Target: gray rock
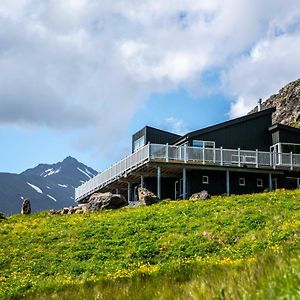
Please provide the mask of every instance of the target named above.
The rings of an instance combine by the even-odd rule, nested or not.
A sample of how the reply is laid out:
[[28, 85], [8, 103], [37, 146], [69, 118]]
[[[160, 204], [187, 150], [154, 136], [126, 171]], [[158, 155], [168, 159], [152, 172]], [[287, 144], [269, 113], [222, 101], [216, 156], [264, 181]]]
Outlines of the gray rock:
[[124, 196], [123, 196], [119, 194], [113, 194], [109, 192], [105, 193], [95, 193], [91, 196], [89, 200], [90, 210], [93, 211], [108, 209], [117, 209], [128, 205], [128, 203]]
[[[276, 112], [272, 115], [273, 124], [279, 123], [300, 128], [300, 78], [298, 80], [291, 82], [282, 88], [280, 90], [277, 94], [273, 95], [266, 100], [262, 103], [263, 109], [267, 109], [272, 107], [276, 107]], [[253, 113], [258, 111], [257, 106], [249, 113]]]
[[147, 206], [157, 203], [159, 200], [159, 198], [152, 192], [145, 188], [138, 187], [138, 194], [139, 200], [142, 205], [146, 205]]
[[31, 206], [30, 201], [29, 199], [25, 199], [23, 202], [21, 209], [21, 214], [27, 215], [31, 213]]
[[195, 193], [188, 199], [193, 200], [207, 200], [211, 198], [211, 197], [208, 192], [209, 191], [204, 190], [203, 191], [196, 193]]

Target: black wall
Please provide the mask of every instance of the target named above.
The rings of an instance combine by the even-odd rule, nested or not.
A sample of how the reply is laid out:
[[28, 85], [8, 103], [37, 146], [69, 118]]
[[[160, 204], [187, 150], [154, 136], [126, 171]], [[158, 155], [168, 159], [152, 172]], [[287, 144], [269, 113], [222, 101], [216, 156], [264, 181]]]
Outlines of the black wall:
[[145, 136], [145, 144], [150, 143], [162, 144], [171, 143], [180, 137], [179, 135], [175, 134], [165, 131], [147, 126], [136, 132], [132, 137], [132, 151], [133, 153], [134, 142], [143, 136]]
[[194, 139], [198, 140], [215, 141], [217, 147], [222, 147], [232, 149], [242, 148], [240, 149], [254, 150], [258, 149], [262, 151], [269, 151], [269, 147], [272, 145], [272, 141], [271, 136], [268, 129], [271, 125], [271, 114], [267, 114], [259, 117], [255, 118], [242, 122], [214, 130], [210, 132], [204, 133], [199, 132], [199, 135], [193, 136], [190, 139], [191, 143]]
[[283, 128], [277, 128], [276, 130], [272, 131], [272, 136], [273, 144], [282, 143], [291, 143], [300, 144], [300, 130], [296, 129], [291, 129], [291, 130]]

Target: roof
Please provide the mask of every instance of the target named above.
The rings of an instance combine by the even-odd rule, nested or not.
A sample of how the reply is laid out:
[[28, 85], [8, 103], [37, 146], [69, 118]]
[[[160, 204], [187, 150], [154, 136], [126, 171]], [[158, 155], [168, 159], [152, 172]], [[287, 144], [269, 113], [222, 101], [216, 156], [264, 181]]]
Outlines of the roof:
[[253, 113], [237, 118], [217, 124], [206, 128], [190, 132], [173, 142], [176, 144], [182, 141], [191, 139], [196, 136], [203, 134], [205, 134], [218, 130], [231, 126], [244, 122], [254, 119], [259, 118], [265, 115], [270, 115], [276, 111], [276, 107], [271, 107], [273, 108], [266, 109], [259, 112]]
[[143, 128], [134, 133], [135, 134], [145, 129], [149, 129], [162, 132], [162, 133], [166, 133], [167, 134], [172, 135], [176, 138], [180, 138], [182, 136], [168, 131], [167, 131], [153, 127], [149, 126], [144, 126]]
[[278, 123], [276, 124], [275, 124], [269, 127], [268, 129], [270, 132], [282, 129], [282, 130], [291, 131], [289, 132], [299, 133], [300, 135], [300, 128], [293, 127], [286, 125]]

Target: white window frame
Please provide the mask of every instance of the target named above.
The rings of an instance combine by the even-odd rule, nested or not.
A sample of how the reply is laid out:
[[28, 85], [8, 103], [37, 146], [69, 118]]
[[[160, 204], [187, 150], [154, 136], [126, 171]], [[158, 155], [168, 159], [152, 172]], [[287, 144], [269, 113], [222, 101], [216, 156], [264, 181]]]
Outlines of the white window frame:
[[205, 175], [203, 176], [202, 177], [202, 184], [209, 184], [209, 176]]
[[239, 180], [239, 186], [246, 186], [246, 181], [244, 177], [240, 177]]
[[257, 187], [263, 187], [263, 179], [261, 178], [257, 178], [257, 182], [255, 183], [257, 183]]
[[134, 141], [133, 148], [133, 152], [136, 152], [137, 150], [145, 145], [145, 137], [144, 135], [142, 136], [141, 137]]

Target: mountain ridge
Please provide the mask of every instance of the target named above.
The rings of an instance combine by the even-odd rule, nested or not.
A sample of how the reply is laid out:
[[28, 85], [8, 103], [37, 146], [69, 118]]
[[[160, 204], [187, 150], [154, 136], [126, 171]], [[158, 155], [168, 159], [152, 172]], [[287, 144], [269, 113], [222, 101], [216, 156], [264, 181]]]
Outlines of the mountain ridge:
[[74, 189], [78, 186], [95, 176], [98, 172], [80, 162], [76, 159], [68, 155], [63, 161], [52, 164], [43, 163], [24, 171], [19, 174], [9, 173], [0, 173], [0, 211], [9, 214], [19, 213], [24, 198], [29, 198], [32, 205], [32, 211], [35, 212], [51, 209], [59, 209], [65, 206], [75, 205], [74, 198]]

